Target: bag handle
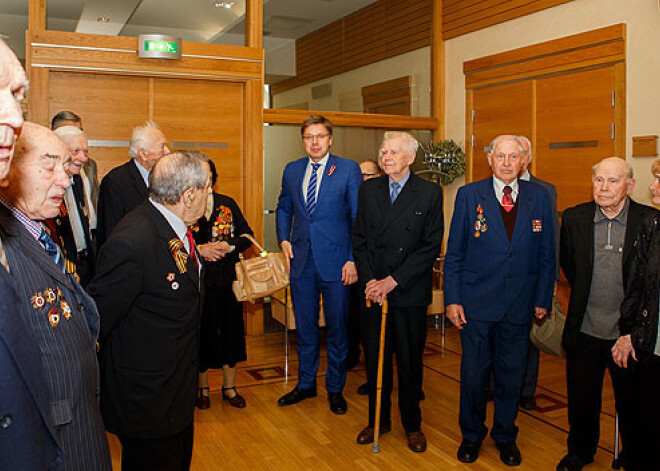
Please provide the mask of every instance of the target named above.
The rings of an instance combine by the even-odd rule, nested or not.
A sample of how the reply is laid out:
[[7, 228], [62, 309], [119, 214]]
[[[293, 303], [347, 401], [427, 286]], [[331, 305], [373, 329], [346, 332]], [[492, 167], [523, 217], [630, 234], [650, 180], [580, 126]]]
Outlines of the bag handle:
[[262, 256], [264, 256], [265, 250], [257, 241], [256, 239], [249, 234], [245, 233], [246, 234], [242, 234], [238, 237], [243, 237], [248, 239], [249, 240], [259, 249], [261, 257]]

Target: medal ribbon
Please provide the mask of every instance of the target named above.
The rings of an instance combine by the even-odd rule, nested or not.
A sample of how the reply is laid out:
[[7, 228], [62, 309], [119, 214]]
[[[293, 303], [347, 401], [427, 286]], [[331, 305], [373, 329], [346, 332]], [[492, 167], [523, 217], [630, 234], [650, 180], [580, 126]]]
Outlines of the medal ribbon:
[[186, 267], [188, 255], [185, 251], [184, 243], [178, 238], [174, 238], [169, 241], [168, 245], [171, 252], [176, 265], [178, 269], [181, 274], [186, 273], [187, 269]]

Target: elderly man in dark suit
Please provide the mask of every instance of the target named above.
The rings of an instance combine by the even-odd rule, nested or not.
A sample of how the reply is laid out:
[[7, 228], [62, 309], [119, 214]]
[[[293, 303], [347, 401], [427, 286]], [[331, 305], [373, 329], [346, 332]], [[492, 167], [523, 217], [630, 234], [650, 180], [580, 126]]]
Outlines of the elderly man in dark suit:
[[208, 194], [211, 190], [211, 175], [208, 163], [196, 155], [180, 151], [167, 155], [156, 164], [150, 174], [149, 199], [140, 205], [120, 222], [100, 252], [97, 272], [88, 289], [96, 301], [101, 315], [100, 358], [102, 374], [101, 391], [101, 408], [107, 429], [118, 435], [122, 446], [122, 470], [185, 470], [190, 468], [193, 445], [193, 414], [196, 400], [201, 296], [201, 263], [188, 225], [193, 224], [204, 214]]
[[16, 284], [16, 291], [23, 308], [22, 317], [29, 335], [25, 340], [37, 342], [45, 382], [44, 393], [49, 404], [49, 412], [56, 438], [62, 448], [65, 469], [78, 470], [110, 470], [110, 459], [108, 446], [98, 405], [98, 372], [95, 347], [99, 326], [99, 319], [95, 304], [77, 282], [72, 265], [66, 262], [40, 222], [56, 214], [70, 182], [65, 170], [69, 159], [66, 147], [49, 129], [26, 122], [17, 143], [14, 161], [0, 191], [0, 227], [9, 269]]
[[414, 161], [419, 144], [411, 134], [401, 132], [386, 132], [380, 151], [380, 161], [384, 176], [365, 181], [359, 191], [357, 216], [353, 232], [353, 249], [364, 296], [374, 304], [368, 315], [367, 351], [367, 373], [369, 396], [369, 424], [357, 435], [358, 444], [368, 444], [374, 441], [375, 407], [381, 312], [377, 306], [387, 299], [389, 307], [384, 363], [381, 418], [381, 434], [391, 430], [391, 394], [393, 382], [392, 353], [397, 355], [399, 409], [410, 449], [415, 452], [423, 452], [426, 448], [426, 439], [421, 428], [421, 411], [419, 405], [422, 393], [423, 354], [426, 337], [426, 310], [432, 299], [432, 265], [440, 251], [443, 232], [442, 190], [440, 186], [421, 179], [411, 172], [410, 167]]
[[522, 459], [516, 441], [518, 429], [515, 423], [525, 370], [532, 316], [542, 319], [551, 307], [556, 268], [556, 261], [550, 200], [547, 190], [518, 178], [524, 151], [522, 142], [517, 136], [503, 135], [495, 138], [491, 144], [488, 159], [494, 177], [468, 184], [460, 189], [456, 198], [444, 267], [444, 291], [448, 318], [461, 332], [462, 355], [461, 360], [461, 390], [459, 422], [463, 439], [457, 454], [458, 460], [468, 463], [475, 461], [488, 430], [484, 423], [486, 414], [486, 397], [484, 390], [491, 367], [495, 374], [495, 406], [494, 423], [491, 435], [500, 451], [500, 460], [509, 466], [518, 466]]
[[[0, 231], [0, 298], [2, 302], [2, 314], [0, 318], [0, 376], [2, 383], [0, 390], [0, 469], [62, 470], [64, 466], [62, 450], [58, 443], [51, 416], [45, 378], [43, 374], [39, 347], [22, 320], [21, 304], [16, 293], [16, 283], [12, 277], [3, 245], [4, 231]], [[0, 39], [0, 183], [6, 185], [5, 180], [13, 157], [16, 140], [23, 124], [20, 102], [24, 97], [28, 82], [24, 72], [13, 52]]]
[[593, 201], [564, 210], [561, 230], [560, 263], [571, 289], [571, 293], [563, 336], [563, 345], [566, 351], [566, 364], [569, 426], [568, 453], [557, 465], [557, 471], [579, 471], [585, 465], [592, 462], [598, 446], [599, 437], [601, 404], [604, 373], [607, 368], [611, 377], [619, 419], [623, 447], [622, 460], [626, 467], [626, 450], [633, 432], [630, 425], [629, 404], [631, 397], [629, 372], [615, 364], [610, 352], [619, 336], [620, 308], [632, 266], [638, 230], [646, 218], [658, 212], [653, 208], [636, 203], [629, 197], [635, 185], [632, 169], [623, 159], [612, 157], [603, 160], [592, 168]]
[[129, 145], [129, 154], [131, 160], [111, 170], [103, 179], [101, 183], [97, 214], [98, 218], [97, 231], [97, 245], [99, 249], [107, 239], [118, 222], [126, 215], [148, 198], [148, 180], [149, 174], [156, 162], [169, 152], [165, 135], [153, 121], [147, 121], [144, 125], [134, 128]]

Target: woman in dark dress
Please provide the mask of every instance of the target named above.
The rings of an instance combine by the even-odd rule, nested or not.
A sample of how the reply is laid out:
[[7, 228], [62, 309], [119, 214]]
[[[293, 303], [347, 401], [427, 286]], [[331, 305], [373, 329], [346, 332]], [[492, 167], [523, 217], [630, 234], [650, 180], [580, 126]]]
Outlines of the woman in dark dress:
[[[235, 383], [236, 363], [247, 360], [246, 351], [242, 304], [237, 301], [232, 290], [232, 283], [235, 279], [235, 264], [239, 259], [239, 254], [250, 247], [252, 243], [240, 234], [254, 234], [236, 202], [232, 198], [215, 192], [210, 195], [205, 215], [191, 228], [199, 251], [205, 262], [205, 296], [201, 324], [201, 347], [199, 367], [199, 389], [197, 403], [198, 408], [205, 409], [210, 407], [208, 380], [208, 369], [222, 368], [223, 374], [222, 397], [234, 407], [242, 408], [246, 406], [245, 399], [237, 392]], [[214, 163], [209, 159], [213, 186], [217, 182], [217, 173]]]

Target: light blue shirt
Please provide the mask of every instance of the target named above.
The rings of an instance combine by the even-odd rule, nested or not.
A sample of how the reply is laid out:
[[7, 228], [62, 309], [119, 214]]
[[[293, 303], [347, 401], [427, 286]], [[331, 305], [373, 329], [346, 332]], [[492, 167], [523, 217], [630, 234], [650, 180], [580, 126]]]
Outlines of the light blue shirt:
[[[399, 182], [397, 182], [399, 186], [397, 197], [398, 197], [403, 189], [403, 188], [409, 179], [411, 174], [410, 169]], [[389, 189], [390, 199], [392, 196], [393, 188], [392, 184], [395, 183], [394, 181], [390, 176], [389, 181]]]
[[136, 159], [132, 159], [138, 169], [148, 189], [149, 186], [148, 178], [149, 176], [149, 171], [144, 168]]

